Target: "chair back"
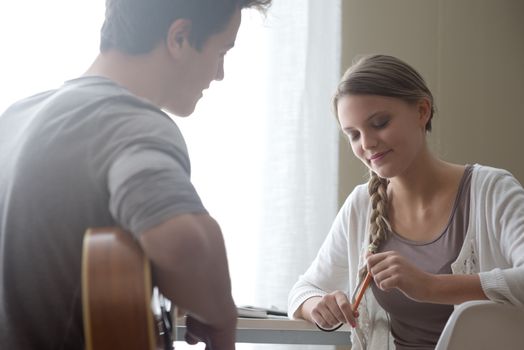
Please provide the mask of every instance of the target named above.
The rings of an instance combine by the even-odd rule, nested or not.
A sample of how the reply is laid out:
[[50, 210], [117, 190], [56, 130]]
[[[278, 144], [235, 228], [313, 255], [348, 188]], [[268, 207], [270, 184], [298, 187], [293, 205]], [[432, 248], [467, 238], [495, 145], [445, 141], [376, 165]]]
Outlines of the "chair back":
[[499, 349], [510, 350], [520, 350], [524, 349], [524, 307], [517, 307], [505, 304], [496, 303], [491, 301], [469, 301], [457, 306], [451, 316], [446, 325], [436, 346], [435, 350], [462, 350], [466, 349], [485, 350]]

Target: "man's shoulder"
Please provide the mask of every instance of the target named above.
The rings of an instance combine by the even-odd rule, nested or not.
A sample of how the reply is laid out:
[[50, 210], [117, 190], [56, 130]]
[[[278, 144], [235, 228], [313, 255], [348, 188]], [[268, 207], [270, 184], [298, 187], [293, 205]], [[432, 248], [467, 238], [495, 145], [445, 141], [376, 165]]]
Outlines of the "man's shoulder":
[[157, 113], [164, 114], [160, 109], [148, 101], [140, 98], [108, 78], [97, 76], [86, 76], [66, 81], [60, 88], [56, 90], [55, 95], [58, 97], [64, 96], [69, 98], [78, 99], [86, 103], [92, 103], [105, 104], [105, 107], [113, 107], [113, 109], [120, 109], [123, 107], [143, 109], [148, 109]]
[[82, 118], [87, 117], [92, 119], [98, 129], [112, 129], [122, 133], [130, 132], [136, 135], [146, 135], [150, 132], [163, 134], [167, 132], [171, 138], [174, 130], [178, 137], [179, 131], [172, 119], [162, 110], [147, 100], [134, 95], [130, 91], [107, 78], [96, 76], [87, 76], [67, 81], [60, 89], [55, 92], [57, 104], [63, 108], [72, 101], [76, 101], [77, 110], [82, 108], [83, 112], [76, 116]]

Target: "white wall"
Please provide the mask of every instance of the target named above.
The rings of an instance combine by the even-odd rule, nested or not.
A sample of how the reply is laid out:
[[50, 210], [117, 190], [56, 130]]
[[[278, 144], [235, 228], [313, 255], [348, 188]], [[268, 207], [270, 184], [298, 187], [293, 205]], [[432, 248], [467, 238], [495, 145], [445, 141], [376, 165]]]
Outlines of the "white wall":
[[[373, 53], [392, 54], [408, 62], [423, 74], [436, 99], [438, 112], [433, 122], [434, 130], [430, 137], [430, 144], [437, 154], [447, 160], [460, 163], [479, 163], [508, 169], [524, 184], [524, 177], [524, 114], [524, 0], [343, 0], [342, 70], [347, 69], [355, 55]], [[353, 156], [345, 140], [341, 138], [340, 158], [341, 162], [339, 202], [343, 200], [356, 184], [366, 181], [368, 172]]]

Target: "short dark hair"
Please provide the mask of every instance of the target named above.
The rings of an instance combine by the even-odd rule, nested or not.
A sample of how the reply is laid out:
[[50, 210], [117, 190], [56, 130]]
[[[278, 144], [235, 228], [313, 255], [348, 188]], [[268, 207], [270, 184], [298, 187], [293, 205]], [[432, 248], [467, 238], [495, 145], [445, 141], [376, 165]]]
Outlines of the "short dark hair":
[[263, 10], [270, 6], [272, 0], [106, 0], [106, 8], [105, 19], [101, 31], [100, 51], [103, 52], [111, 49], [115, 49], [130, 54], [141, 54], [149, 52], [155, 48], [161, 41], [165, 39], [169, 28], [176, 19], [187, 19], [191, 21], [192, 25], [189, 39], [192, 46], [197, 49], [201, 48], [209, 37], [224, 30], [236, 10], [247, 8], [257, 8]]

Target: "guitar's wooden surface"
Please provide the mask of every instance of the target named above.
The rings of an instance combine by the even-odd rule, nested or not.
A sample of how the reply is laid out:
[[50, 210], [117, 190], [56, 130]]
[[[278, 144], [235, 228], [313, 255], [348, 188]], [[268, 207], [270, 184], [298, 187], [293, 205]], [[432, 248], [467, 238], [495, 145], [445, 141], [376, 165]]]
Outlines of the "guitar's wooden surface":
[[150, 268], [148, 261], [143, 255], [141, 249], [133, 238], [127, 233], [115, 227], [92, 229], [88, 230], [84, 238], [82, 264], [82, 294], [84, 330], [86, 342], [86, 350], [152, 350], [157, 349], [157, 336], [151, 306], [151, 293], [152, 289]]

